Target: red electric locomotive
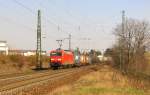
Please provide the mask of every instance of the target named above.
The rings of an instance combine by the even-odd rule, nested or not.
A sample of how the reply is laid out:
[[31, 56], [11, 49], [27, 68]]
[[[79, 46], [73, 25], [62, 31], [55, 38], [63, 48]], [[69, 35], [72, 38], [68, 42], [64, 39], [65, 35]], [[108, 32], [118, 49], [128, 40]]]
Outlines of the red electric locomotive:
[[74, 56], [72, 51], [66, 50], [58, 49], [56, 50], [52, 50], [50, 53], [50, 65], [53, 69], [57, 69], [62, 66], [73, 66], [74, 64]]

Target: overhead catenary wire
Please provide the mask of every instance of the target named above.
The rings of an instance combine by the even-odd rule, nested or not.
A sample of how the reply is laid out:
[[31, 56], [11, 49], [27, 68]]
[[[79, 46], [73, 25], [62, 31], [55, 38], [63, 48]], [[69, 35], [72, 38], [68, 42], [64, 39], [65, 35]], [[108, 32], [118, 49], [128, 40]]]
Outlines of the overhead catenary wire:
[[6, 17], [2, 17], [2, 15], [0, 18], [4, 19], [3, 20], [3, 21], [11, 23], [14, 25], [18, 26], [18, 25], [30, 31], [31, 31], [35, 30], [31, 27], [24, 24], [20, 23], [17, 22], [17, 23], [12, 19]]
[[[36, 0], [39, 1], [39, 5], [46, 10], [48, 9], [43, 5], [42, 1], [43, 3], [43, 0]], [[70, 14], [72, 13], [69, 13], [66, 9], [65, 12], [68, 16], [72, 17], [72, 19], [74, 19], [78, 21], [80, 21], [76, 19]], [[55, 8], [56, 8], [56, 5], [55, 7], [53, 2], [52, 7]], [[74, 25], [72, 23], [69, 23], [69, 25], [71, 24]], [[51, 2], [49, 0], [47, 1]], [[41, 1], [41, 2], [40, 3], [40, 1]]]
[[[31, 14], [36, 14], [33, 10], [22, 3], [16, 0], [13, 0], [14, 2], [15, 3], [29, 11]], [[56, 25], [57, 28], [58, 25], [57, 24], [48, 19], [44, 17], [44, 20], [48, 22], [49, 23]]]
[[[70, 16], [71, 18], [74, 19], [74, 21], [81, 21], [74, 16], [72, 14], [68, 9], [67, 10], [65, 10], [65, 12], [68, 16]], [[63, 32], [66, 33], [67, 35], [70, 35], [71, 34], [71, 32], [68, 32], [63, 30], [61, 25], [58, 25], [58, 27], [57, 26], [59, 32]], [[40, 4], [38, 5], [45, 9], [45, 12], [47, 8], [43, 5], [43, 3], [42, 3], [43, 1], [42, 0], [38, 0]], [[79, 25], [77, 25], [77, 30], [79, 30], [80, 31], [81, 30], [81, 26], [80, 25], [81, 22], [79, 22]], [[78, 35], [72, 35], [73, 38], [78, 38], [79, 34]], [[40, 1], [42, 1], [40, 2]], [[54, 5], [54, 4], [53, 4]], [[54, 7], [54, 6], [53, 6]], [[70, 9], [70, 8], [69, 8]], [[70, 24], [69, 25], [70, 25]], [[84, 38], [85, 38], [85, 37]]]
[[[13, 19], [9, 17], [5, 16], [2, 16], [1, 14], [0, 18], [5, 22], [8, 22], [13, 24], [13, 26], [19, 26], [30, 31], [31, 31], [35, 30], [31, 27], [25, 24], [18, 21], [16, 21]], [[23, 8], [24, 6], [20, 4]], [[7, 6], [2, 6], [5, 7], [9, 7]], [[30, 11], [32, 10], [27, 9]], [[2, 5], [4, 5], [3, 3]], [[15, 0], [15, 1], [16, 1], [17, 0]], [[2, 2], [1, 1], [1, 3], [2, 3]], [[19, 4], [19, 3], [18, 2], [18, 4]]]
[[[49, 19], [44, 16], [43, 19], [44, 17], [44, 21], [48, 22], [50, 24], [56, 25], [55, 26], [58, 30], [58, 31], [61, 30], [60, 31], [65, 33], [69, 35], [72, 33], [69, 33], [63, 30], [61, 26], [59, 25], [61, 24], [58, 24], [55, 22]], [[32, 14], [35, 15], [36, 14], [32, 9], [21, 2], [16, 0], [12, 0], [13, 2], [22, 7], [28, 11]], [[74, 38], [75, 37], [76, 39], [75, 35], [71, 36]], [[70, 16], [72, 15], [70, 14], [69, 14]], [[59, 29], [58, 29], [58, 28], [59, 28]]]
[[[75, 21], [81, 21], [77, 19], [69, 11], [65, 10], [65, 13], [72, 18], [71, 19], [74, 19]], [[43, 1], [42, 0], [38, 0], [39, 2], [38, 4], [39, 4], [39, 6], [40, 6], [45, 9], [46, 12], [47, 8], [43, 5], [43, 3], [42, 3]], [[58, 26], [60, 31], [61, 30], [61, 32], [65, 32], [66, 34], [72, 34], [63, 30], [61, 27], [60, 24]], [[69, 23], [69, 25], [75, 26], [72, 23]], [[66, 23], [68, 23], [67, 21]], [[53, 6], [54, 9], [54, 6]], [[40, 1], [42, 1], [40, 2]], [[78, 25], [77, 26], [78, 27]], [[40, 4], [39, 3], [40, 3]], [[54, 5], [54, 4], [53, 4]]]
[[31, 9], [20, 2], [16, 1], [18, 0], [13, 0], [15, 3], [21, 6], [30, 12], [30, 13], [35, 14], [34, 10], [33, 12], [32, 10], [33, 9]]
[[[20, 2], [16, 0], [12, 0], [13, 2], [22, 7], [25, 9], [31, 13], [29, 14], [35, 15], [37, 14], [32, 10], [32, 9]], [[46, 17], [43, 16], [44, 20], [50, 24], [56, 25], [55, 26], [57, 29], [59, 26], [60, 25], [56, 23], [51, 20], [46, 18]], [[67, 34], [70, 34], [62, 30], [62, 28], [59, 29]]]

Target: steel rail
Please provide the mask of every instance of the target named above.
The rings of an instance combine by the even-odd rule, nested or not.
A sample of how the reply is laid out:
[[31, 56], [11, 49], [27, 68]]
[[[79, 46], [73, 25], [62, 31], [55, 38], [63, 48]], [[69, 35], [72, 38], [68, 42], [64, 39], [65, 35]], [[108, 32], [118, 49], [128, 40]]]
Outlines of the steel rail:
[[77, 69], [72, 69], [72, 70], [61, 72], [59, 72], [59, 73], [48, 76], [45, 76], [40, 78], [36, 78], [22, 82], [20, 82], [15, 85], [14, 84], [8, 85], [4, 87], [0, 88], [0, 95], [10, 95], [5, 93], [11, 93], [17, 91], [18, 93], [18, 91], [32, 86], [47, 82], [51, 80], [52, 80], [63, 77], [68, 75], [72, 75], [71, 74], [79, 72], [81, 69], [75, 70]]
[[[56, 71], [56, 73], [46, 74], [38, 77], [34, 77], [29, 79], [26, 79], [21, 81], [17, 81], [10, 84], [8, 84], [0, 88], [0, 95], [13, 95], [11, 94], [14, 93], [18, 93], [23, 92], [27, 90], [30, 90], [30, 87], [32, 90], [32, 87], [36, 87], [37, 85], [46, 84], [50, 82], [48, 81], [53, 81], [58, 79], [63, 78], [66, 76], [74, 77], [70, 75], [77, 74], [78, 72], [78, 74], [83, 70], [87, 71], [89, 68], [95, 67], [97, 66], [86, 66], [84, 67], [78, 68], [66, 69], [62, 71]], [[17, 94], [13, 94], [14, 95], [19, 95]]]
[[14, 77], [8, 78], [0, 79], [0, 88], [2, 88], [2, 87], [7, 85], [12, 84], [23, 81], [29, 80], [35, 78], [39, 78], [45, 76], [52, 75], [63, 72], [71, 69], [63, 69], [65, 70], [52, 71], [48, 71], [37, 73], [26, 75]]

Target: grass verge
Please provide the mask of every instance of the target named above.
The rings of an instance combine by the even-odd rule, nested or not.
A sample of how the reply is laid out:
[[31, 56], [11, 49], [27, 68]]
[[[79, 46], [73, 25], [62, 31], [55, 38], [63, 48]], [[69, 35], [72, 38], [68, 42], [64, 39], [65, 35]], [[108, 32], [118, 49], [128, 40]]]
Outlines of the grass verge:
[[[145, 89], [134, 87], [136, 86], [132, 85], [127, 76], [124, 76], [120, 73], [118, 72], [117, 74], [115, 70], [108, 66], [103, 66], [105, 67], [97, 71], [91, 73], [87, 75], [80, 78], [79, 80], [72, 84], [63, 86], [57, 89], [51, 93], [47, 95], [150, 95], [150, 89], [147, 91], [143, 90]], [[138, 84], [136, 85], [140, 85], [142, 84]]]

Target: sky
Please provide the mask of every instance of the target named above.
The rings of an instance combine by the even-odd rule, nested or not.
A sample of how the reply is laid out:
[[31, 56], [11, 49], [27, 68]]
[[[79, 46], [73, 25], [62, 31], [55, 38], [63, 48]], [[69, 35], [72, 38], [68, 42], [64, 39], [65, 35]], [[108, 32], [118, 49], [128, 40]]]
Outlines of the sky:
[[62, 49], [68, 49], [68, 40], [66, 39], [70, 33], [72, 35], [71, 44], [72, 49], [78, 47], [82, 50], [87, 49], [91, 49], [104, 50], [107, 48], [112, 47], [115, 42], [115, 36], [113, 35], [113, 31], [117, 24], [121, 23], [121, 11], [125, 9], [125, 14], [128, 18], [132, 18], [136, 19], [143, 20], [150, 22], [150, 5], [149, 7], [150, 1], [148, 0], [0, 0], [0, 40], [6, 40], [10, 49], [36, 49], [36, 40], [37, 18], [37, 12], [39, 8], [41, 11], [42, 21], [41, 26], [42, 24], [42, 46], [43, 50], [49, 50], [58, 48], [58, 43], [55, 41], [59, 39], [64, 39]]

